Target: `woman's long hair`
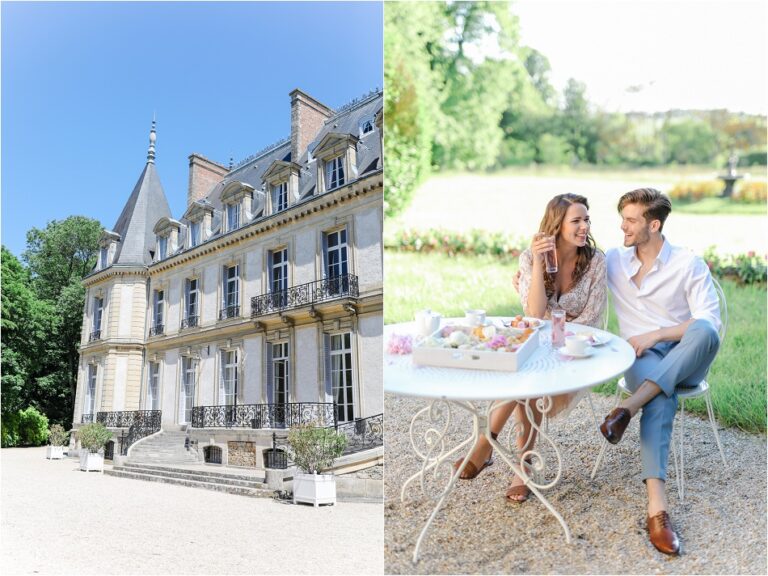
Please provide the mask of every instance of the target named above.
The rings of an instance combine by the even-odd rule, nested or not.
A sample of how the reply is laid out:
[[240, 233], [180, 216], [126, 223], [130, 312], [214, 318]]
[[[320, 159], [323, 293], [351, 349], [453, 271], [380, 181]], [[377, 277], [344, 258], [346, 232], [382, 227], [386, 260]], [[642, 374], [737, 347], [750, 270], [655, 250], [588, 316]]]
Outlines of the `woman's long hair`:
[[[574, 194], [560, 194], [551, 199], [547, 206], [539, 228], [539, 232], [558, 237], [568, 208], [573, 204], [583, 204], [589, 211], [588, 198]], [[575, 285], [586, 274], [596, 250], [596, 246], [592, 236], [590, 227], [585, 246], [577, 248], [577, 259], [572, 278], [572, 284]], [[555, 293], [554, 280], [554, 274], [545, 273], [544, 277], [547, 299]]]

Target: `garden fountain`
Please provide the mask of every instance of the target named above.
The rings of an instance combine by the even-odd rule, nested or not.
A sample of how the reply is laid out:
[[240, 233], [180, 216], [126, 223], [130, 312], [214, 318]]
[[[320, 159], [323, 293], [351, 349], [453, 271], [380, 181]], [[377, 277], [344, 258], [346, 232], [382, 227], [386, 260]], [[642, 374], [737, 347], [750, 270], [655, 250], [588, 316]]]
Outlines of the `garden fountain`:
[[718, 176], [718, 178], [724, 181], [725, 185], [723, 190], [720, 197], [729, 198], [733, 196], [734, 186], [735, 182], [743, 177], [743, 175], [737, 174], [736, 169], [738, 162], [738, 156], [733, 152], [728, 159], [727, 168], [727, 172]]

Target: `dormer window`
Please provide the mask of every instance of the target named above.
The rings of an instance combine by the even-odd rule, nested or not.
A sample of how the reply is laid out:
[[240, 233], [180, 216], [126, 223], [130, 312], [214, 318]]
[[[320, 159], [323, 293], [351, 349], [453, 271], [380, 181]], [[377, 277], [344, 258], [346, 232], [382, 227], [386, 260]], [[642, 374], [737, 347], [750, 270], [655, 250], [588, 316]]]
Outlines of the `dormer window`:
[[154, 258], [156, 262], [166, 259], [177, 252], [179, 248], [179, 241], [184, 238], [180, 236], [181, 226], [180, 222], [167, 217], [162, 217], [156, 224], [153, 229], [156, 238], [156, 242]]
[[338, 156], [326, 161], [325, 166], [325, 177], [326, 189], [329, 190], [342, 186], [345, 182], [344, 165], [344, 155]]
[[364, 135], [373, 131], [374, 129], [374, 119], [371, 117], [362, 120], [359, 125], [359, 134], [361, 138]]
[[232, 181], [225, 185], [220, 197], [221, 202], [224, 208], [224, 226], [226, 232], [235, 230], [246, 224], [253, 218], [252, 209], [254, 194], [254, 188], [249, 184], [237, 181]]
[[228, 204], [226, 207], [227, 231], [231, 231], [236, 229], [240, 227], [240, 222], [241, 208], [240, 203], [236, 203], [232, 204]]
[[188, 222], [187, 229], [188, 239], [187, 246], [191, 248], [200, 245], [210, 236], [214, 209], [210, 204], [204, 201], [196, 201], [188, 208], [183, 217]]
[[288, 208], [288, 181], [272, 186], [272, 203], [274, 208], [274, 212], [279, 212]]
[[357, 153], [356, 149], [359, 139], [356, 134], [337, 132], [329, 132], [321, 140], [315, 148], [314, 153], [318, 160], [317, 167], [317, 193], [321, 194], [348, 184], [357, 177]]
[[102, 270], [110, 266], [115, 256], [117, 248], [117, 244], [120, 240], [120, 235], [112, 231], [104, 230], [99, 241], [99, 252], [98, 256], [97, 269]]

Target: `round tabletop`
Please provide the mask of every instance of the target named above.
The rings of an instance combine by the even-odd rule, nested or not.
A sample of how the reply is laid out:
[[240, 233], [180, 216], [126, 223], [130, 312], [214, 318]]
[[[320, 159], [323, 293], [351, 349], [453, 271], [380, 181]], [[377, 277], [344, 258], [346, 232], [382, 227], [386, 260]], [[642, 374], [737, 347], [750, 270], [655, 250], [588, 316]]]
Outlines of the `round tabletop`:
[[[592, 354], [585, 358], [575, 358], [562, 355], [551, 347], [551, 329], [548, 322], [534, 337], [541, 337], [540, 345], [517, 372], [448, 368], [414, 365], [411, 355], [391, 355], [385, 349], [384, 364], [384, 388], [386, 392], [410, 396], [459, 400], [490, 400], [503, 399], [510, 400], [532, 398], [573, 392], [602, 383], [625, 372], [635, 361], [634, 349], [624, 340], [608, 332], [576, 323], [566, 323], [566, 331], [576, 332], [590, 331], [602, 338], [610, 338], [605, 344], [592, 347]], [[413, 335], [416, 331], [414, 322], [388, 325], [384, 327], [385, 348], [392, 334]], [[445, 319], [442, 324], [464, 324], [464, 319]], [[487, 320], [497, 325], [509, 317], [494, 317]]]

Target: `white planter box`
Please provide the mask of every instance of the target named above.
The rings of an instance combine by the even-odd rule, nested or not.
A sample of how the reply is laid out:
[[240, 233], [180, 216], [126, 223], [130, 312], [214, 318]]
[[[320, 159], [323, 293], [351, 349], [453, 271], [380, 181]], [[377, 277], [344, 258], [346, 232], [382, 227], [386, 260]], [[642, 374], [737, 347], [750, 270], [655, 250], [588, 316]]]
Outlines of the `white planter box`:
[[104, 461], [103, 455], [96, 453], [92, 453], [85, 449], [82, 448], [80, 456], [80, 470], [86, 471], [99, 471], [103, 473]]
[[46, 459], [63, 459], [64, 455], [64, 446], [58, 446], [48, 445], [46, 452]]
[[301, 502], [310, 503], [317, 507], [320, 504], [336, 504], [336, 487], [335, 476], [331, 474], [295, 474], [293, 478], [293, 503]]
[[[535, 332], [514, 352], [503, 352], [467, 349], [434, 347], [426, 345], [417, 344], [413, 349], [413, 363], [419, 365], [454, 368], [463, 368], [479, 370], [510, 371], [518, 371], [539, 345], [539, 334]], [[466, 333], [471, 333], [471, 329], [461, 326], [453, 327]]]

